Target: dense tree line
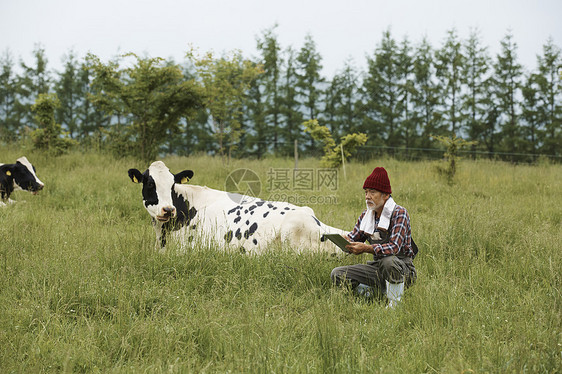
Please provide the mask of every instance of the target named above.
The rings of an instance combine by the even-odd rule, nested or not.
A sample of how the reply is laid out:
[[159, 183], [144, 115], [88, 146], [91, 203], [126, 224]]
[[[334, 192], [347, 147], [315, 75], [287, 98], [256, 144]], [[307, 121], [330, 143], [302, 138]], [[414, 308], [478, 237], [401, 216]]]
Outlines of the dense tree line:
[[246, 59], [238, 52], [217, 56], [186, 53], [186, 60], [180, 64], [159, 58], [142, 58], [131, 54], [119, 56], [105, 63], [92, 54], [79, 59], [72, 51], [65, 56], [63, 71], [50, 71], [44, 49], [37, 45], [33, 51], [34, 63], [29, 66], [22, 62], [17, 63], [7, 50], [0, 58], [0, 141], [4, 143], [25, 142], [38, 127], [31, 109], [41, 94], [55, 94], [58, 101], [54, 115], [55, 120], [75, 143], [85, 148], [109, 149], [120, 155], [130, 154], [149, 159], [163, 153], [186, 155], [201, 152], [235, 157], [275, 155], [292, 155], [296, 139], [301, 153], [318, 154], [322, 146], [304, 131], [303, 122], [313, 119], [328, 127], [336, 140], [354, 131], [368, 135], [366, 149], [378, 147], [387, 153], [405, 149], [411, 154], [438, 147], [434, 136], [456, 136], [475, 142], [471, 152], [513, 160], [529, 160], [538, 154], [548, 155], [559, 161], [562, 156], [562, 57], [560, 48], [547, 40], [533, 70], [528, 71], [517, 61], [517, 46], [510, 32], [501, 40], [501, 51], [492, 57], [475, 30], [464, 41], [454, 29], [448, 32], [441, 46], [434, 47], [425, 38], [413, 44], [407, 37], [397, 41], [387, 29], [367, 60], [367, 71], [359, 71], [352, 60], [345, 61], [342, 69], [329, 79], [322, 74], [322, 60], [312, 36], [307, 35], [300, 49], [280, 46], [274, 25], [256, 37], [258, 56]]

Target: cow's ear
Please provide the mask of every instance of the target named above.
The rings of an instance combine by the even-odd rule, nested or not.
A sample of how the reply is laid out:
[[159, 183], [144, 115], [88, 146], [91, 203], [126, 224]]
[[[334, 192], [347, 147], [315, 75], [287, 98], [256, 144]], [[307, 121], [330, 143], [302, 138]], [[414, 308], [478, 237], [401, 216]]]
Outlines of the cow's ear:
[[141, 172], [139, 170], [135, 169], [129, 169], [128, 172], [128, 174], [131, 180], [135, 183], [141, 183], [143, 180], [143, 176]]
[[185, 170], [181, 172], [174, 175], [174, 179], [175, 183], [183, 184], [187, 184], [192, 177], [193, 177], [194, 173], [192, 170]]

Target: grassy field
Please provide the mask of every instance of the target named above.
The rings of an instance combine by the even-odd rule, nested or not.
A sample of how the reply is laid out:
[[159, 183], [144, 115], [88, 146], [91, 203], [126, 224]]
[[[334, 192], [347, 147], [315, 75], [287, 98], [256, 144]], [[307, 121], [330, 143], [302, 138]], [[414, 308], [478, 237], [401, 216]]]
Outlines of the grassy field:
[[[165, 254], [154, 251], [154, 235], [148, 214], [142, 206], [140, 187], [130, 182], [126, 171], [132, 167], [143, 170], [149, 165], [135, 160], [115, 160], [99, 154], [74, 154], [54, 159], [32, 152], [25, 152], [47, 187], [36, 197], [20, 191], [11, 196], [19, 203], [0, 209], [0, 373], [80, 372], [141, 373], [434, 373], [553, 373], [562, 371], [562, 248], [562, 165], [517, 166], [491, 161], [461, 161], [453, 187], [440, 180], [430, 162], [407, 162], [385, 159], [367, 164], [347, 164], [346, 177], [340, 171], [336, 191], [289, 191], [309, 201], [318, 194], [335, 195], [337, 201], [310, 205], [322, 222], [350, 230], [364, 206], [362, 183], [375, 166], [385, 166], [389, 172], [396, 202], [409, 210], [415, 239], [421, 250], [415, 261], [418, 272], [418, 282], [407, 291], [400, 309], [388, 312], [383, 303], [367, 303], [330, 284], [329, 273], [335, 266], [367, 261], [369, 257], [330, 257], [320, 254], [294, 254], [286, 247], [271, 248], [265, 256], [249, 256], [196, 245], [185, 255], [171, 245]], [[223, 190], [230, 170], [248, 168], [259, 174], [263, 187], [260, 197], [268, 198], [267, 177], [270, 168], [292, 169], [292, 160], [233, 160], [228, 167], [212, 157], [178, 158], [163, 159], [174, 173], [187, 168], [196, 171], [192, 183]], [[24, 153], [14, 149], [0, 149], [0, 162], [13, 162]], [[299, 160], [300, 168], [319, 168], [318, 160]]]

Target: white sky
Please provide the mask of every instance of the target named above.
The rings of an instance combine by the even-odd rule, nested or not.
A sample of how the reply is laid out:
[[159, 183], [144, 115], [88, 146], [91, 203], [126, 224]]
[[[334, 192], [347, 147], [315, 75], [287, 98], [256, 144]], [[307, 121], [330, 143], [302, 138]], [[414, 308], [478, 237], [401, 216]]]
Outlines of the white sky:
[[90, 51], [105, 60], [124, 52], [134, 52], [144, 56], [172, 58], [177, 62], [183, 62], [185, 54], [191, 44], [201, 52], [212, 50], [217, 53], [240, 49], [246, 58], [257, 56], [256, 39], [266, 29], [278, 24], [276, 33], [283, 49], [291, 45], [296, 51], [302, 47], [306, 35], [311, 34], [323, 59], [323, 74], [329, 78], [344, 65], [345, 60], [352, 58], [356, 66], [364, 72], [366, 65], [366, 55], [372, 55], [381, 38], [382, 32], [390, 27], [394, 38], [400, 41], [406, 36], [417, 44], [425, 34], [434, 48], [441, 47], [449, 29], [455, 27], [460, 38], [467, 38], [472, 28], [478, 28], [482, 41], [494, 57], [500, 50], [500, 42], [510, 28], [518, 45], [519, 62], [529, 69], [536, 68], [536, 54], [542, 54], [542, 47], [550, 35], [558, 47], [562, 47], [562, 0], [274, 0], [89, 0], [0, 0], [0, 54], [9, 49], [16, 62], [22, 59], [30, 65], [34, 46], [39, 42], [44, 49], [49, 60], [48, 68], [60, 70], [62, 57], [72, 48], [80, 58]]

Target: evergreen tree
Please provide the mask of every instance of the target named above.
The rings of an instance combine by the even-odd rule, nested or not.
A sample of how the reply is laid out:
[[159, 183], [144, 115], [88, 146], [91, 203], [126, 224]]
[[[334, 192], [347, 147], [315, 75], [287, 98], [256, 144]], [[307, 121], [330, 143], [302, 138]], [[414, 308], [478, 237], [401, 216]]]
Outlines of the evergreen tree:
[[16, 140], [20, 124], [18, 113], [16, 109], [17, 105], [17, 77], [14, 72], [14, 63], [9, 50], [6, 50], [0, 59], [0, 142], [10, 143]]
[[400, 90], [397, 64], [397, 45], [391, 34], [390, 29], [383, 33], [382, 39], [374, 54], [374, 58], [367, 58], [368, 68], [368, 72], [364, 81], [363, 85], [365, 97], [365, 115], [366, 113], [364, 133], [366, 133], [371, 144], [380, 144], [381, 140], [388, 146], [395, 147], [400, 145], [400, 135], [398, 130], [398, 126], [400, 115], [399, 107], [400, 95]]
[[414, 73], [413, 75], [414, 66], [413, 61], [414, 57], [411, 50], [411, 46], [408, 39], [404, 38], [399, 48], [397, 56], [397, 71], [399, 90], [399, 97], [398, 110], [400, 114], [399, 132], [401, 136], [402, 143], [407, 149], [415, 146], [418, 134], [418, 121], [414, 119], [414, 114], [412, 109], [413, 105], [414, 83]]
[[92, 80], [90, 72], [92, 71], [87, 61], [82, 61], [76, 73], [76, 85], [81, 101], [76, 109], [77, 114], [78, 133], [77, 137], [83, 146], [91, 146], [98, 150], [102, 148], [102, 142], [104, 134], [109, 126], [111, 120], [111, 116], [101, 108], [94, 106], [92, 99], [95, 95], [95, 90], [90, 84]]
[[461, 107], [460, 103], [462, 83], [462, 73], [464, 62], [464, 57], [462, 53], [461, 43], [454, 28], [447, 33], [448, 35], [442, 48], [436, 51], [436, 77], [438, 78], [442, 91], [442, 120], [450, 125], [450, 134], [457, 136], [462, 135], [461, 121]]
[[344, 68], [333, 77], [326, 92], [325, 99], [325, 111], [326, 123], [334, 137], [339, 137], [352, 132], [356, 132], [360, 126], [357, 103], [359, 99], [359, 79], [356, 67], [350, 58], [344, 64]]
[[78, 77], [80, 67], [72, 50], [64, 59], [64, 71], [58, 74], [58, 79], [55, 83], [55, 92], [61, 104], [57, 107], [56, 114], [56, 119], [68, 132], [70, 137], [74, 139], [78, 136], [78, 130], [80, 125], [79, 120], [79, 110], [78, 110], [85, 98], [83, 88]]
[[[260, 137], [259, 141], [263, 142], [267, 142], [270, 132], [274, 150], [277, 151], [278, 143], [281, 137], [281, 111], [282, 99], [280, 91], [283, 59], [280, 54], [281, 48], [275, 33], [276, 25], [272, 27], [264, 31], [261, 39], [257, 39], [257, 48], [261, 55], [261, 62], [264, 72], [260, 77], [259, 82], [263, 89], [263, 94], [265, 105], [266, 117], [261, 125]], [[260, 150], [258, 156], [263, 155]]]
[[212, 53], [208, 53], [203, 57], [194, 61], [198, 76], [201, 80], [204, 88], [205, 105], [209, 111], [214, 126], [219, 152], [223, 157], [227, 151], [228, 161], [239, 145], [243, 130], [241, 126], [243, 99], [253, 81], [262, 73], [262, 68], [243, 58], [240, 51], [235, 51], [229, 56], [215, 58]]
[[298, 82], [297, 67], [295, 52], [293, 48], [289, 46], [286, 50], [287, 57], [285, 63], [284, 76], [282, 77], [283, 83], [281, 87], [281, 111], [284, 119], [283, 134], [284, 146], [282, 150], [282, 155], [288, 155], [293, 153], [294, 145], [295, 140], [301, 139], [301, 124], [303, 121], [303, 115], [300, 109], [301, 105], [298, 100], [298, 92], [296, 87]]
[[421, 136], [419, 140], [419, 146], [426, 148], [431, 147], [431, 135], [443, 135], [444, 131], [442, 128], [441, 115], [437, 108], [441, 91], [439, 86], [435, 80], [434, 52], [427, 38], [423, 38], [421, 42], [417, 47], [414, 55], [413, 68], [414, 79], [413, 84], [413, 107], [412, 120], [420, 123], [421, 131]]
[[[502, 114], [500, 118], [501, 136], [501, 148], [503, 152], [515, 153], [520, 151], [522, 138], [518, 120], [520, 113], [520, 104], [519, 100], [522, 72], [522, 67], [517, 61], [517, 44], [514, 42], [512, 33], [508, 33], [501, 42], [501, 52], [497, 55], [497, 59], [494, 65], [494, 76], [495, 98]], [[513, 154], [511, 159], [517, 159]]]
[[[490, 102], [488, 99], [490, 89], [487, 74], [490, 67], [490, 58], [487, 52], [487, 48], [482, 46], [480, 38], [477, 30], [472, 30], [468, 39], [464, 44], [464, 49], [465, 63], [462, 70], [463, 81], [465, 85], [466, 89], [461, 98], [463, 115], [461, 117], [470, 140], [475, 141], [481, 141], [486, 130], [485, 125], [486, 117], [490, 110]], [[473, 143], [472, 150], [476, 150], [476, 143]]]
[[[322, 94], [322, 84], [326, 81], [321, 75], [322, 68], [320, 55], [316, 49], [316, 45], [311, 35], [309, 33], [305, 38], [305, 42], [296, 58], [297, 68], [297, 93], [304, 110], [304, 118], [309, 120], [314, 119], [318, 119], [321, 112]], [[313, 137], [308, 136], [311, 142], [310, 150], [316, 151]]]
[[562, 60], [561, 49], [554, 44], [552, 38], [549, 38], [543, 48], [543, 56], [537, 56], [538, 64], [538, 73], [533, 75], [533, 79], [536, 83], [537, 87], [537, 95], [539, 102], [540, 117], [544, 127], [544, 138], [541, 140], [543, 145], [541, 151], [547, 154], [558, 156], [562, 155]]
[[541, 111], [540, 100], [538, 96], [538, 85], [536, 81], [538, 75], [532, 74], [527, 78], [525, 83], [521, 88], [523, 97], [521, 118], [522, 134], [526, 140], [527, 148], [521, 151], [536, 154], [539, 147], [539, 139], [544, 139], [543, 134], [545, 130], [540, 128], [545, 119], [544, 112]]
[[51, 79], [50, 74], [47, 68], [48, 60], [45, 55], [45, 51], [40, 45], [36, 45], [33, 53], [34, 61], [34, 65], [28, 66], [23, 61], [19, 62], [24, 74], [20, 76], [18, 84], [18, 102], [17, 109], [21, 115], [21, 119], [26, 126], [33, 126], [33, 117], [31, 107], [40, 94], [47, 94], [50, 90]]
[[[244, 111], [246, 120], [253, 125], [248, 128], [246, 136], [247, 141], [245, 153], [257, 156], [259, 160], [268, 152], [268, 143], [270, 128], [267, 121], [268, 116], [267, 103], [262, 90], [263, 75], [262, 75], [251, 82], [247, 92], [245, 102], [246, 110]], [[278, 138], [275, 143], [277, 144]]]

